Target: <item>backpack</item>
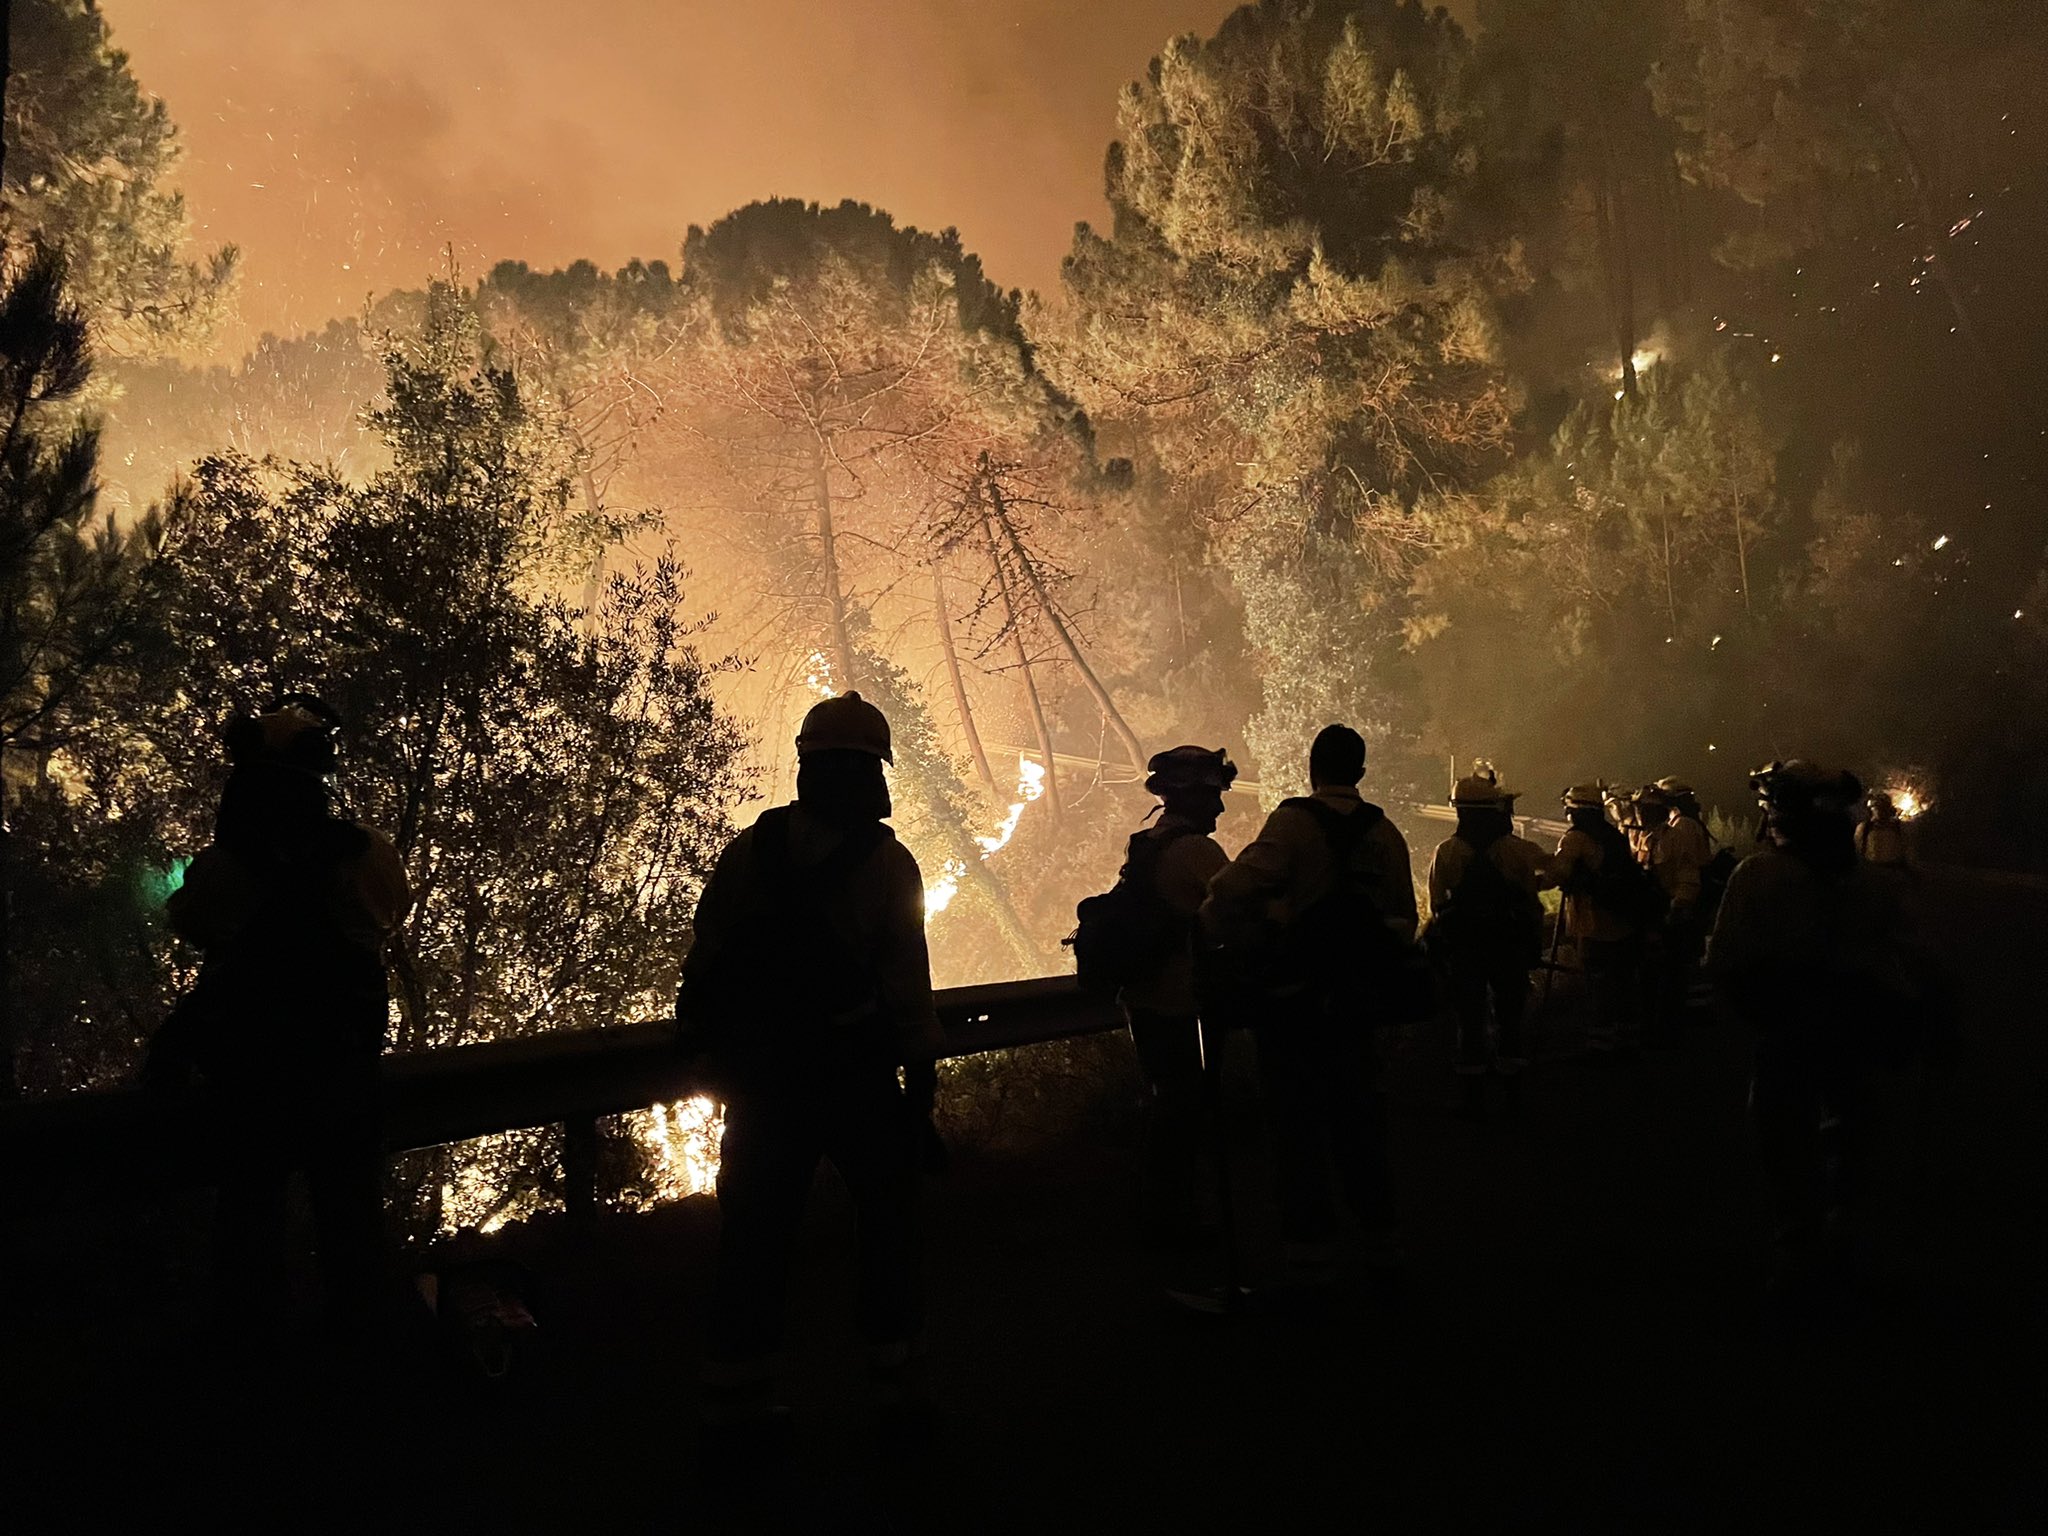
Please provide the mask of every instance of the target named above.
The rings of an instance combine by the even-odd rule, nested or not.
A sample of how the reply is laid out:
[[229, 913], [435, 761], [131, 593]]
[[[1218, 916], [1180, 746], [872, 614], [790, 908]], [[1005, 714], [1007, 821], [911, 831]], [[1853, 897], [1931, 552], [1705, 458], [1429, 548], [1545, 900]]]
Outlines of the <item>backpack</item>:
[[1592, 834], [1603, 852], [1599, 867], [1591, 872], [1587, 891], [1595, 905], [1638, 927], [1649, 930], [1662, 922], [1668, 901], [1655, 876], [1638, 862], [1625, 837], [1609, 824]]
[[1515, 963], [1533, 970], [1541, 958], [1543, 915], [1539, 898], [1512, 880], [1490, 856], [1491, 843], [1484, 847], [1467, 843], [1474, 850], [1467, 868], [1432, 925], [1433, 933], [1440, 930], [1460, 957], [1486, 962]]
[[689, 969], [676, 1003], [684, 1040], [710, 1057], [715, 1070], [738, 1082], [828, 1077], [844, 1070], [888, 1060], [891, 1048], [874, 960], [851, 943], [831, 919], [833, 905], [853, 875], [893, 833], [877, 821], [849, 830], [838, 847], [817, 865], [797, 867], [790, 853], [790, 807], [765, 811], [754, 826], [752, 849], [756, 887], [750, 908], [741, 913], [707, 964]]
[[1270, 975], [1293, 986], [1305, 982], [1308, 991], [1321, 997], [1332, 1015], [1364, 1019], [1373, 1024], [1407, 1024], [1429, 1017], [1434, 1009], [1434, 983], [1421, 949], [1392, 932], [1368, 887], [1368, 872], [1360, 857], [1370, 834], [1386, 818], [1380, 807], [1363, 802], [1359, 811], [1346, 814], [1313, 797], [1295, 797], [1282, 805], [1311, 814], [1323, 833], [1337, 874], [1328, 893], [1279, 932], [1264, 961]]
[[1198, 835], [1192, 827], [1168, 827], [1156, 835], [1141, 831], [1131, 836], [1117, 881], [1109, 891], [1083, 899], [1076, 907], [1077, 927], [1062, 943], [1073, 952], [1078, 982], [1089, 993], [1113, 997], [1125, 986], [1150, 978], [1173, 951], [1188, 941], [1191, 921], [1168, 904], [1158, 890], [1157, 869], [1167, 847], [1182, 835]]

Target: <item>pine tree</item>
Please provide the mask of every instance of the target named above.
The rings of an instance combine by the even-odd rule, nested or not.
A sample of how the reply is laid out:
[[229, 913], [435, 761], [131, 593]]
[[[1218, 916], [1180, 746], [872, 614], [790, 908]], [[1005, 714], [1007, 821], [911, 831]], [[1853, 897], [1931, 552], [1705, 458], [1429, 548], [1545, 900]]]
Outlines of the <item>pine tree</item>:
[[9, 30], [12, 71], [5, 98], [4, 196], [8, 231], [14, 239], [33, 239], [67, 258], [69, 290], [91, 324], [94, 339], [109, 357], [143, 356], [202, 337], [218, 318], [230, 292], [237, 252], [227, 246], [197, 261], [187, 259], [188, 221], [182, 197], [167, 185], [178, 154], [176, 130], [164, 103], [143, 93], [94, 0], [12, 0]]
[[1155, 452], [1184, 477], [1235, 466], [1235, 493], [1212, 517], [1212, 540], [1235, 585], [1264, 694], [1248, 743], [1276, 782], [1320, 724], [1342, 717], [1385, 731], [1392, 702], [1373, 668], [1386, 660], [1408, 574], [1428, 543], [1420, 504], [1485, 464], [1506, 446], [1516, 400], [1497, 358], [1493, 298], [1522, 280], [1513, 244], [1478, 238], [1464, 212], [1483, 171], [1468, 88], [1469, 46], [1447, 16], [1394, 0], [1269, 1], [1234, 13], [1214, 39], [1179, 38], [1123, 96], [1106, 175], [1115, 224], [1106, 238], [1083, 226], [1063, 270], [1073, 325], [1046, 353], [1056, 375], [1094, 414], [1143, 419]]

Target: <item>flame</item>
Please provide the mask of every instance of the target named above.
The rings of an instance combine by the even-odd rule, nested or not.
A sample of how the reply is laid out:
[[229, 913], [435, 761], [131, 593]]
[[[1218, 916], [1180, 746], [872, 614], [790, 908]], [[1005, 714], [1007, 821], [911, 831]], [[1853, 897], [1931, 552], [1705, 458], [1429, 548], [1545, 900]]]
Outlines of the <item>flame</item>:
[[[1044, 795], [1047, 769], [1021, 754], [1018, 761], [1017, 799], [1011, 803], [994, 833], [975, 837], [981, 860], [986, 861], [1010, 842], [1028, 806]], [[925, 909], [927, 921], [945, 911], [958, 893], [968, 866], [958, 859], [949, 858], [942, 863], [939, 875], [925, 887]]]
[[656, 1104], [646, 1111], [624, 1117], [633, 1135], [645, 1151], [650, 1184], [642, 1208], [714, 1191], [719, 1163], [719, 1146], [723, 1128], [723, 1108], [714, 1099], [701, 1095], [668, 1104]]
[[829, 699], [836, 696], [838, 691], [834, 685], [829, 661], [821, 652], [813, 651], [807, 659], [807, 670], [804, 680], [807, 687], [820, 699]]
[[1905, 784], [1897, 784], [1886, 789], [1901, 821], [1912, 821], [1926, 812], [1928, 804], [1925, 798], [1915, 787]]
[[939, 876], [927, 885], [925, 891], [925, 916], [927, 921], [945, 911], [959, 891], [960, 883], [967, 871], [967, 866], [957, 859], [949, 858], [942, 863]]
[[994, 835], [976, 838], [985, 859], [1000, 851], [1011, 839], [1027, 806], [1041, 797], [1044, 793], [1046, 770], [1044, 766], [1019, 755], [1018, 799], [1010, 805], [1004, 819]]

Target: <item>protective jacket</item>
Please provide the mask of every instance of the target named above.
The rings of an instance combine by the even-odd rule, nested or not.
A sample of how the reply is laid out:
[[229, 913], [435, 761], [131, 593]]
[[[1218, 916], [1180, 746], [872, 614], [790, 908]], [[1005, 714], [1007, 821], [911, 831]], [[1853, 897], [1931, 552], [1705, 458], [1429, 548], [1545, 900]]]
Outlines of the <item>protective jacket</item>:
[[846, 978], [845, 997], [856, 998], [898, 1064], [929, 1063], [944, 1047], [934, 1003], [924, 922], [924, 888], [916, 860], [884, 825], [864, 829], [872, 845], [845, 870], [831, 867], [850, 834], [795, 802], [782, 815], [787, 869], [770, 869], [759, 823], [740, 832], [722, 853], [697, 907], [692, 946], [684, 961], [678, 1021], [684, 1043], [708, 1040], [723, 1024], [693, 1010], [693, 1000], [723, 989], [711, 981], [723, 956], [787, 898], [787, 884], [803, 887], [807, 874], [820, 879], [815, 918], [830, 928], [829, 941], [796, 929], [787, 933], [782, 958], [789, 967], [802, 967], [826, 953], [863, 968], [862, 976]]
[[[1270, 814], [1257, 838], [1212, 878], [1201, 918], [1207, 933], [1225, 945], [1254, 946], [1275, 927], [1285, 928], [1331, 893], [1338, 876], [1328, 837], [1316, 815], [1306, 808], [1282, 804]], [[1406, 945], [1414, 940], [1418, 916], [1408, 847], [1400, 832], [1382, 816], [1365, 836], [1360, 857], [1367, 871], [1366, 892], [1396, 938]], [[1344, 816], [1364, 814], [1364, 803], [1355, 787], [1326, 785], [1312, 797]]]
[[[1565, 833], [1551, 862], [1550, 874], [1563, 893], [1567, 935], [1572, 939], [1606, 943], [1622, 942], [1637, 937], [1641, 929], [1624, 914], [1615, 911], [1598, 900], [1592, 885], [1611, 849], [1582, 828], [1574, 827]], [[1618, 834], [1611, 851], [1621, 857], [1621, 841]]]
[[1655, 832], [1652, 837], [1650, 866], [1667, 898], [1673, 918], [1684, 919], [1696, 909], [1701, 898], [1703, 874], [1713, 857], [1712, 840], [1699, 820], [1691, 816], [1679, 816]]
[[1481, 947], [1488, 953], [1521, 952], [1538, 944], [1542, 917], [1538, 891], [1553, 882], [1550, 873], [1551, 858], [1539, 846], [1509, 832], [1488, 842], [1482, 852], [1460, 834], [1438, 844], [1429, 867], [1428, 885], [1432, 924], [1430, 944], [1433, 957], [1436, 953], [1438, 928], [1447, 926], [1454, 948], [1461, 952], [1470, 947], [1467, 936], [1456, 932], [1460, 889], [1472, 875], [1475, 859], [1484, 858], [1491, 864], [1516, 898], [1513, 913], [1499, 914], [1504, 921], [1512, 916], [1517, 928], [1483, 937]]
[[1730, 877], [1708, 947], [1707, 970], [1719, 993], [1747, 1022], [1773, 1036], [1830, 1039], [1868, 1027], [1910, 995], [1917, 952], [1910, 944], [1895, 887], [1861, 862], [1827, 873], [1788, 852], [1770, 848], [1745, 859]]
[[1193, 941], [1197, 916], [1205, 899], [1211, 878], [1228, 864], [1228, 857], [1214, 839], [1186, 819], [1168, 811], [1140, 836], [1165, 840], [1153, 870], [1154, 891], [1167, 907], [1186, 921], [1187, 937], [1164, 957], [1154, 973], [1124, 986], [1120, 999], [1126, 1006], [1174, 1017], [1193, 1017], [1197, 1011]]
[[1904, 823], [1896, 818], [1858, 823], [1855, 835], [1861, 857], [1870, 864], [1882, 867], [1902, 867], [1910, 862], [1908, 836]]
[[233, 851], [215, 844], [195, 856], [166, 909], [174, 932], [205, 952], [199, 978], [166, 1025], [158, 1048], [187, 1057], [209, 1075], [264, 1077], [280, 1072], [322, 1071], [339, 1059], [369, 1059], [382, 1051], [388, 1020], [388, 993], [383, 948], [412, 903], [402, 862], [388, 837], [343, 818], [324, 816], [284, 833], [267, 846]]

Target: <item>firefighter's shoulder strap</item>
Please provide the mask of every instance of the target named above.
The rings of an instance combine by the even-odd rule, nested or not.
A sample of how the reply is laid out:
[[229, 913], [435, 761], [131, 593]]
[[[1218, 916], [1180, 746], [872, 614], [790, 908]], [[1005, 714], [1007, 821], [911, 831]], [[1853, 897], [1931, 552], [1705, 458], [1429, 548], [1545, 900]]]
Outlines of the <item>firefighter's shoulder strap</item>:
[[1361, 800], [1358, 810], [1347, 813], [1315, 796], [1290, 797], [1282, 803], [1282, 807], [1306, 812], [1317, 822], [1335, 861], [1340, 879], [1354, 872], [1357, 853], [1373, 829], [1384, 819], [1384, 812], [1379, 806]]

